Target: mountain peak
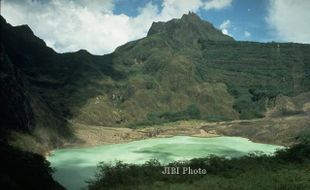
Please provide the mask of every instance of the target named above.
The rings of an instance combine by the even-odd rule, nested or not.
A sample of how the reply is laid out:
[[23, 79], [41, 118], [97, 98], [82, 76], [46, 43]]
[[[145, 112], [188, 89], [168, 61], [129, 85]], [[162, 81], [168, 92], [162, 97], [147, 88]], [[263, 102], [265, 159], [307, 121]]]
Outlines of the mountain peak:
[[183, 14], [181, 18], [181, 20], [190, 21], [201, 21], [200, 17], [196, 14], [194, 12], [190, 12], [189, 10], [188, 14]]
[[199, 39], [215, 41], [231, 41], [235, 40], [231, 37], [222, 33], [219, 29], [215, 28], [212, 24], [206, 21], [201, 19], [199, 16], [192, 12], [187, 13], [189, 14], [185, 14], [179, 19], [173, 19], [169, 21], [165, 22], [153, 22], [151, 27], [148, 32], [147, 36], [156, 35], [154, 34], [167, 36], [171, 39], [178, 41], [191, 41]]

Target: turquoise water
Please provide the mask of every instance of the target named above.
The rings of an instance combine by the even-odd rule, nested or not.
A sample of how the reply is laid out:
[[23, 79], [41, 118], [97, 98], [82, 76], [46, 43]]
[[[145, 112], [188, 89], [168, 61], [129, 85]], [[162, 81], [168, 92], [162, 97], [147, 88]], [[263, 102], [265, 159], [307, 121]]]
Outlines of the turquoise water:
[[54, 179], [64, 186], [69, 190], [76, 190], [86, 186], [85, 180], [91, 179], [95, 173], [97, 164], [102, 161], [107, 162], [112, 162], [119, 160], [129, 163], [141, 164], [150, 159], [157, 159], [163, 163], [168, 163], [177, 160], [181, 160], [207, 156], [211, 154], [222, 156], [230, 156], [228, 157], [241, 156], [251, 152], [260, 151], [269, 154], [282, 147], [266, 144], [254, 143], [245, 138], [235, 137], [225, 137], [203, 138], [183, 136], [176, 136], [169, 138], [159, 138], [135, 141], [124, 144], [103, 145], [99, 146], [83, 148], [70, 148], [55, 150], [48, 159], [51, 163], [51, 166], [57, 170], [54, 174]]

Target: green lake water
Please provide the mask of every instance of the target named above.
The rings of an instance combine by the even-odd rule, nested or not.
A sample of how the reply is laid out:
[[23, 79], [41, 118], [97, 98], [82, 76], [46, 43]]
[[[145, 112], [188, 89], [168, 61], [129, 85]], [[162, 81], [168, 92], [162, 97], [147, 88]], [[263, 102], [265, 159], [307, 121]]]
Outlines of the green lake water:
[[52, 167], [56, 169], [53, 178], [69, 190], [75, 190], [87, 187], [85, 180], [91, 179], [95, 174], [97, 164], [102, 161], [107, 162], [115, 162], [117, 159], [127, 163], [133, 163], [140, 164], [151, 159], [157, 159], [162, 163], [168, 163], [177, 160], [181, 160], [201, 157], [205, 157], [211, 154], [222, 156], [226, 156], [233, 157], [245, 155], [251, 152], [263, 152], [267, 154], [271, 154], [281, 147], [267, 144], [254, 143], [245, 138], [235, 137], [225, 137], [203, 138], [184, 136], [177, 136], [169, 138], [159, 138], [135, 141], [123, 144], [104, 145], [84, 148], [70, 148], [60, 149], [53, 151], [51, 156], [48, 157]]

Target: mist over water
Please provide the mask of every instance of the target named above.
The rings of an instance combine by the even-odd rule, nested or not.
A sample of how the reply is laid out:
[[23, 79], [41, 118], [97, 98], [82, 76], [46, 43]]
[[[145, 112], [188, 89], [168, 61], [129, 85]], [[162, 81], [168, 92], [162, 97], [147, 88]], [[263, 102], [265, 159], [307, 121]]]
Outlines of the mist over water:
[[245, 138], [235, 137], [225, 137], [203, 138], [183, 136], [177, 136], [169, 138], [161, 138], [142, 140], [131, 142], [124, 144], [103, 145], [99, 146], [83, 148], [70, 148], [55, 150], [48, 159], [51, 163], [51, 166], [56, 169], [54, 176], [55, 179], [69, 190], [76, 190], [86, 186], [85, 180], [91, 179], [94, 175], [96, 171], [96, 167], [99, 162], [103, 162], [112, 163], [118, 160], [129, 163], [141, 164], [151, 159], [157, 159], [164, 164], [178, 160], [193, 159], [191, 158], [205, 157], [212, 154], [215, 155], [229, 157], [236, 157], [245, 155], [252, 152], [263, 152], [267, 154], [271, 154], [281, 147], [267, 144], [254, 143]]

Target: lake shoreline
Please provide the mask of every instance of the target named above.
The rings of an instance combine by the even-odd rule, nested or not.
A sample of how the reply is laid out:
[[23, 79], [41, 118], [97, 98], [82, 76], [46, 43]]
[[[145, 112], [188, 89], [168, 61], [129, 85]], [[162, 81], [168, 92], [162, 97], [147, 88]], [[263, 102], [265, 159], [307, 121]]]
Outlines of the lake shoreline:
[[[203, 131], [197, 132], [196, 128], [192, 128], [188, 127], [185, 131], [181, 132], [170, 132], [172, 131], [160, 133], [156, 132], [158, 128], [148, 127], [143, 128], [139, 129], [121, 128], [101, 127], [89, 126], [86, 129], [81, 127], [75, 128], [75, 134], [78, 139], [72, 142], [63, 144], [63, 145], [53, 149], [49, 150], [43, 154], [46, 159], [54, 150], [70, 148], [86, 148], [104, 145], [122, 144], [141, 140], [161, 138], [171, 138], [177, 136], [185, 136], [206, 138], [219, 137], [223, 135], [211, 134]], [[102, 134], [106, 134], [104, 135], [108, 138], [102, 138]], [[166, 130], [171, 130], [171, 128], [167, 128]]]
[[118, 144], [122, 144], [134, 141], [156, 138], [167, 138], [177, 136], [185, 136], [207, 138], [226, 136], [229, 137], [241, 137], [246, 138], [250, 141], [255, 143], [259, 143], [289, 147], [293, 143], [285, 143], [278, 141], [274, 139], [270, 139], [264, 140], [265, 139], [256, 138], [251, 135], [247, 135], [244, 131], [234, 131], [234, 133], [229, 132], [225, 127], [225, 130], [221, 129], [228, 124], [246, 122], [239, 120], [241, 121], [221, 122], [215, 122], [193, 121], [183, 121], [161, 125], [149, 126], [134, 129], [130, 128], [119, 128], [96, 126], [87, 126], [82, 124], [74, 123], [74, 133], [78, 140], [68, 143], [66, 143], [59, 147], [50, 150], [43, 155], [46, 157], [54, 150], [66, 148], [83, 148], [104, 145]]
[[[196, 158], [204, 158], [212, 155], [216, 155], [222, 157], [240, 157], [253, 152], [261, 152], [267, 154], [273, 154], [281, 146], [275, 146], [267, 144], [255, 143], [246, 138], [238, 137], [223, 137], [225, 136], [210, 137], [174, 136], [170, 137], [166, 136], [165, 137], [144, 139], [126, 143], [98, 146], [79, 148], [74, 148], [60, 149], [53, 151], [52, 155], [47, 158], [52, 167], [56, 168], [56, 173], [54, 173], [54, 179], [69, 189], [78, 189], [86, 186], [85, 180], [87, 180], [96, 172], [98, 164], [102, 162], [110, 164], [120, 161], [130, 164], [143, 164], [148, 161], [154, 159], [158, 160], [163, 166], [176, 161], [181, 161], [190, 160]], [[67, 173], [69, 170], [71, 173]]]
[[44, 154], [45, 158], [47, 156], [54, 150], [66, 148], [84, 148], [97, 146], [104, 145], [118, 144], [122, 144], [135, 141], [158, 138], [170, 138], [176, 136], [185, 136], [207, 138], [215, 137], [219, 137], [223, 135], [220, 135], [206, 132], [201, 129], [198, 130], [197, 126], [185, 127], [184, 126], [166, 127], [163, 131], [163, 128], [153, 127], [146, 127], [137, 129], [125, 128], [119, 128], [92, 126], [87, 126], [77, 125], [74, 129], [77, 140], [63, 144], [63, 145], [56, 148], [50, 150]]

